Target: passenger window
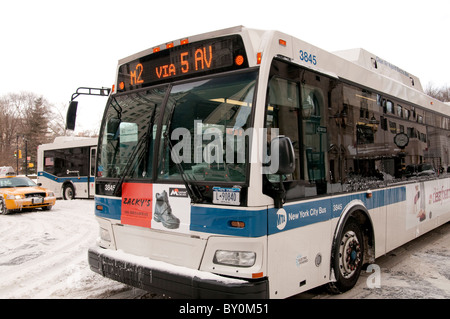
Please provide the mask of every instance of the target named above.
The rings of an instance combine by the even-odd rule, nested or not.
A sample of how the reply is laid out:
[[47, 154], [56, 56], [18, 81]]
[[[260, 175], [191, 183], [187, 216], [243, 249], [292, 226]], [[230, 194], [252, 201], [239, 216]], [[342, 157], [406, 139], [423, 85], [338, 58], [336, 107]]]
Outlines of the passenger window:
[[[326, 135], [327, 129], [324, 122], [322, 123], [325, 101], [324, 95], [321, 88], [306, 84], [302, 84], [302, 116], [303, 140], [305, 161], [305, 179], [316, 184], [321, 183], [326, 180], [325, 171], [325, 159]], [[325, 188], [324, 192], [326, 192], [326, 184]]]
[[[273, 129], [278, 129], [278, 135], [283, 135], [288, 137], [291, 139], [294, 149], [296, 161], [296, 169], [294, 173], [288, 176], [284, 176], [283, 178], [289, 180], [297, 180], [300, 178], [299, 169], [300, 165], [299, 160], [300, 159], [299, 152], [299, 133], [298, 129], [299, 125], [299, 95], [297, 83], [280, 78], [272, 78], [269, 84], [269, 102], [267, 106], [266, 126], [267, 130], [267, 143], [270, 144], [270, 141], [276, 136], [272, 136]], [[274, 175], [267, 175], [268, 179], [272, 182], [278, 181], [279, 177]]]
[[[295, 170], [293, 174], [281, 176], [281, 180], [286, 193], [286, 200], [293, 200], [327, 193], [327, 135], [326, 110], [330, 97], [326, 90], [330, 84], [328, 79], [307, 71], [299, 69], [276, 61], [272, 71], [276, 74], [269, 82], [266, 115], [266, 125], [268, 142], [274, 137], [270, 129], [278, 129], [278, 135], [284, 135], [291, 139], [295, 155]], [[264, 182], [264, 193], [272, 196], [279, 186], [280, 176], [268, 174], [263, 176]]]

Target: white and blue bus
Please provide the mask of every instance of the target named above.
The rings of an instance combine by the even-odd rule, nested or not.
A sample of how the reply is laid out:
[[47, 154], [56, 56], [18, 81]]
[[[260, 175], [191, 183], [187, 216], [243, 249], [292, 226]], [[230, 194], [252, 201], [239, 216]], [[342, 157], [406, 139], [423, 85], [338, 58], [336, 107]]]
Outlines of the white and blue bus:
[[62, 198], [69, 200], [76, 198], [94, 198], [95, 190], [95, 169], [97, 146], [98, 138], [74, 137], [63, 136], [61, 137], [56, 137], [53, 143], [38, 145], [38, 171], [37, 182], [42, 184], [42, 186], [53, 191], [57, 198]]
[[199, 298], [285, 298], [327, 283], [333, 291], [346, 291], [354, 286], [364, 265], [374, 263], [376, 258], [450, 220], [450, 176], [446, 173], [449, 164], [450, 107], [424, 94], [419, 78], [362, 49], [331, 53], [281, 32], [249, 29], [241, 26], [175, 40], [149, 49], [119, 61], [116, 81], [106, 106], [100, 131], [96, 177], [95, 214], [100, 227], [99, 241], [88, 252], [91, 269], [109, 278], [143, 289], [176, 297]]

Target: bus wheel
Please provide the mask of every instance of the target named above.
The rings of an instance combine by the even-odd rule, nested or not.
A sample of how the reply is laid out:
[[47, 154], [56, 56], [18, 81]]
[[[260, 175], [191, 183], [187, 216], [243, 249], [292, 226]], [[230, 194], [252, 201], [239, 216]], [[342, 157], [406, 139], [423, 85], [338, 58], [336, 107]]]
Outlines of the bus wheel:
[[0, 214], [5, 215], [9, 214], [10, 212], [10, 210], [6, 208], [6, 204], [4, 200], [4, 198], [0, 198]]
[[63, 196], [65, 200], [70, 200], [74, 199], [75, 195], [73, 187], [70, 185], [65, 185], [63, 189]]
[[351, 289], [356, 283], [359, 277], [363, 263], [364, 249], [364, 244], [361, 230], [358, 224], [353, 221], [349, 221], [345, 226], [341, 235], [334, 248], [334, 259], [333, 264], [336, 281], [330, 284], [332, 292], [339, 292], [341, 293]]

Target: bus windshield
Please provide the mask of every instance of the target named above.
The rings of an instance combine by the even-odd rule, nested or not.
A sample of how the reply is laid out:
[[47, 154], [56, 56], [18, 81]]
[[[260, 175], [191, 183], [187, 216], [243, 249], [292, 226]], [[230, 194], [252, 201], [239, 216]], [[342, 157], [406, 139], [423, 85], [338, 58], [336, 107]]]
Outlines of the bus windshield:
[[[153, 167], [157, 168], [156, 178], [161, 181], [166, 180], [180, 181], [186, 179], [193, 181], [205, 181], [246, 182], [247, 143], [245, 141], [245, 130], [249, 128], [257, 75], [257, 71], [253, 70], [209, 78], [187, 83], [150, 89], [111, 98], [105, 117], [105, 122], [100, 144], [98, 172], [98, 177], [123, 178], [152, 178]], [[157, 156], [153, 155], [156, 139], [160, 140]], [[153, 165], [153, 159], [158, 162]], [[165, 98], [166, 92], [170, 95]]]
[[152, 150], [157, 128], [157, 122], [155, 119], [159, 113], [167, 88], [155, 88], [110, 98], [104, 118], [103, 130], [100, 136], [100, 148], [98, 152], [98, 168], [97, 177], [114, 178], [151, 178], [152, 170]]

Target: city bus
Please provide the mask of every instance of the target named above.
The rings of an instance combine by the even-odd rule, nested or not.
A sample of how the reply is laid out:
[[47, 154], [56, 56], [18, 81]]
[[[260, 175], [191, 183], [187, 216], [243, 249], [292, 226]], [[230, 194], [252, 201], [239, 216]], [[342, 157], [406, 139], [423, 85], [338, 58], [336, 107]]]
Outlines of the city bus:
[[[103, 276], [142, 289], [178, 298], [285, 298], [325, 284], [334, 292], [347, 291], [355, 285], [363, 268], [376, 262], [376, 258], [450, 220], [450, 193], [449, 156], [450, 107], [424, 94], [420, 81], [416, 76], [363, 49], [331, 53], [282, 32], [251, 29], [240, 26], [170, 41], [118, 61], [116, 79], [105, 108], [99, 138], [95, 186], [95, 215], [99, 225], [100, 239], [88, 250], [89, 268]], [[407, 169], [413, 166], [427, 166], [422, 171]], [[68, 117], [68, 123], [74, 123], [74, 117]]]
[[93, 199], [95, 191], [95, 170], [97, 147], [98, 138], [60, 136], [62, 137], [56, 137], [53, 143], [43, 144], [38, 146], [38, 158], [37, 163], [38, 167], [37, 182], [42, 184], [42, 186], [53, 191], [56, 197], [68, 200], [79, 198]]

